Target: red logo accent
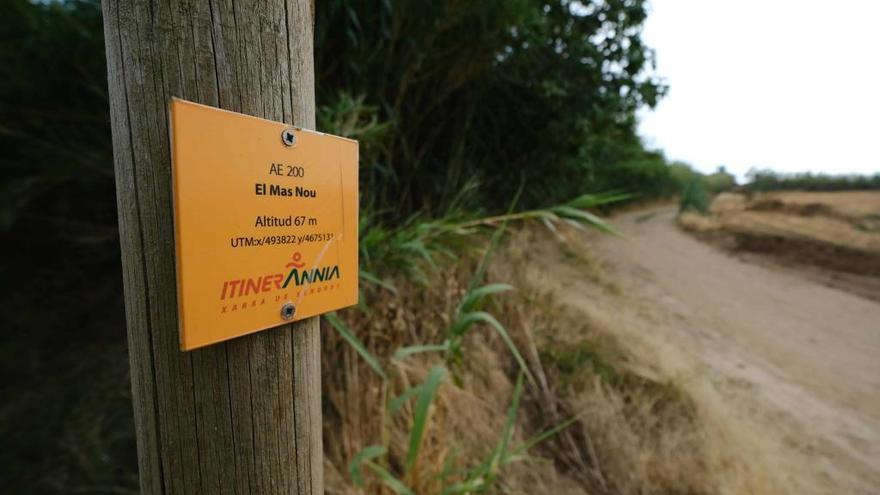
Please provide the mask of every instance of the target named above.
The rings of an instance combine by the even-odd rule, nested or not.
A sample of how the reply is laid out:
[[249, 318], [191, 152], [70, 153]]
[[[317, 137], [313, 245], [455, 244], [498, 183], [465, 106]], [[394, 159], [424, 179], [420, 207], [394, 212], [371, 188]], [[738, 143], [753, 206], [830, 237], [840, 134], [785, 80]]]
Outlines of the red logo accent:
[[287, 269], [288, 268], [294, 267], [299, 269], [305, 266], [305, 262], [301, 262], [302, 256], [300, 252], [295, 252], [292, 256], [292, 262], [286, 264]]

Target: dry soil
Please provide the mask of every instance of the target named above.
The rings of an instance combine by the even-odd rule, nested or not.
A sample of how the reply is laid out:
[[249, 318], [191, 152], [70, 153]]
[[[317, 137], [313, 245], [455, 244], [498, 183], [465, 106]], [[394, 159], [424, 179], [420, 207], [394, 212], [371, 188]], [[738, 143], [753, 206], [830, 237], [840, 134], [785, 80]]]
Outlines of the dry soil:
[[676, 209], [667, 207], [625, 214], [614, 221], [624, 238], [590, 237], [594, 249], [626, 293], [650, 307], [658, 323], [651, 328], [686, 353], [697, 358], [731, 410], [756, 426], [756, 430], [779, 441], [779, 475], [790, 480], [799, 492], [880, 494], [880, 302], [826, 285], [793, 269], [740, 257], [698, 240], [680, 229], [675, 222]]

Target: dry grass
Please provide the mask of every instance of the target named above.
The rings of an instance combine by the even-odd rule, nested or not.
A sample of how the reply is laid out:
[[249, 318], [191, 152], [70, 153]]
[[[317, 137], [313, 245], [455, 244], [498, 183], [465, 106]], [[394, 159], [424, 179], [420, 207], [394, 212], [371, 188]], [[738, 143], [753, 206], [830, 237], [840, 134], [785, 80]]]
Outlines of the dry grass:
[[638, 494], [643, 493], [713, 493], [706, 481], [708, 477], [704, 445], [693, 402], [682, 392], [677, 384], [649, 370], [638, 370], [639, 365], [629, 366], [634, 355], [623, 350], [613, 333], [589, 316], [561, 305], [538, 312], [534, 320], [542, 322], [534, 328], [542, 368], [551, 387], [552, 397], [541, 397], [532, 404], [537, 417], [553, 417], [552, 403], [567, 415], [575, 415], [581, 418], [576, 427], [568, 432], [570, 438], [561, 436], [548, 444], [545, 454], [553, 456], [566, 473], [589, 473], [581, 480], [598, 493]]
[[[499, 297], [491, 310], [510, 331], [538, 384], [525, 392], [514, 439], [516, 444], [571, 417], [579, 418], [573, 426], [533, 449], [529, 458], [505, 468], [496, 489], [502, 493], [633, 493], [780, 493], [774, 481], [759, 464], [762, 458], [749, 432], [737, 429], [725, 413], [709, 384], [686, 374], [695, 373], [667, 348], [647, 339], [645, 314], [633, 306], [622, 316], [611, 309], [629, 302], [599, 261], [572, 244], [561, 244], [545, 231], [528, 228], [514, 235], [488, 273], [492, 282], [512, 282], [519, 290]], [[324, 329], [324, 362], [339, 365], [324, 367], [325, 452], [328, 494], [391, 493], [374, 481], [363, 490], [352, 487], [347, 464], [362, 447], [389, 439], [388, 469], [400, 473], [413, 414], [406, 408], [383, 429], [384, 407], [388, 394], [396, 394], [421, 381], [438, 356], [426, 355], [396, 362], [389, 357], [403, 345], [439, 343], [465, 289], [475, 262], [463, 261], [458, 267], [441, 270], [426, 287], [396, 280], [399, 296], [384, 290], [367, 290], [367, 313], [353, 310], [341, 315], [390, 374], [388, 391], [382, 381], [330, 327]], [[442, 491], [436, 475], [444, 470], [472, 467], [483, 461], [498, 441], [512, 394], [517, 365], [497, 335], [486, 330], [467, 337], [464, 364], [456, 370], [461, 386], [446, 382], [432, 408], [426, 437], [415, 474], [406, 480], [417, 494], [433, 494]], [[559, 295], [565, 284], [568, 293], [581, 291], [578, 305]]]
[[709, 234], [717, 232], [722, 229], [722, 225], [717, 218], [699, 214], [689, 211], [679, 214], [678, 219], [679, 225], [686, 230], [696, 233], [703, 234]]
[[713, 200], [711, 217], [685, 213], [679, 216], [679, 225], [698, 236], [731, 251], [753, 253], [767, 256], [778, 262], [808, 271], [823, 282], [876, 300], [880, 276], [880, 191], [854, 191], [850, 192], [777, 192], [746, 195], [729, 193], [721, 194]]
[[804, 205], [812, 205], [817, 204], [826, 205], [839, 213], [852, 218], [857, 218], [867, 215], [880, 213], [880, 191], [846, 191], [824, 192], [783, 191], [779, 192], [763, 193], [762, 197], [769, 199], [775, 199], [787, 204]]
[[[384, 434], [382, 421], [386, 394], [396, 395], [413, 385], [421, 382], [436, 357], [412, 357], [402, 362], [392, 361], [391, 356], [400, 346], [442, 342], [444, 329], [466, 289], [467, 279], [472, 263], [466, 263], [464, 268], [450, 269], [433, 277], [431, 285], [422, 287], [403, 280], [396, 280], [400, 295], [384, 291], [369, 291], [367, 295], [369, 312], [349, 311], [343, 316], [372, 353], [379, 357], [390, 374], [391, 390], [383, 391], [381, 379], [368, 368], [355, 352], [328, 327], [324, 331], [324, 362], [339, 363], [336, 367], [324, 366], [325, 450], [328, 494], [362, 493], [353, 487], [347, 474], [348, 464], [357, 452], [367, 445], [382, 443], [383, 434], [389, 435], [391, 471], [398, 471], [405, 457], [413, 413], [408, 409], [396, 415]], [[442, 490], [435, 476], [445, 469], [464, 469], [478, 465], [494, 447], [504, 426], [506, 411], [512, 396], [516, 367], [502, 342], [490, 332], [468, 338], [464, 367], [456, 371], [461, 381], [460, 387], [448, 382], [442, 386], [432, 410], [428, 433], [420, 452], [417, 473], [406, 482], [419, 494], [438, 493]], [[505, 472], [502, 488], [505, 493], [535, 493], [539, 489], [567, 492], [578, 485], [555, 472], [553, 465], [525, 462]], [[366, 493], [383, 493], [379, 483], [367, 486]], [[515, 438], [522, 443], [526, 437], [519, 431]]]
[[[543, 365], [557, 385], [556, 394], [568, 410], [586, 414], [579, 426], [593, 441], [610, 493], [785, 493], [789, 491], [773, 463], [776, 445], [762, 437], [754, 428], [735, 417], [695, 360], [663, 339], [654, 327], [661, 324], [649, 308], [628, 297], [621, 289], [610, 290], [590, 279], [598, 268], [568, 263], [566, 252], [571, 249], [588, 249], [577, 234], [563, 245], [536, 241], [545, 234], [532, 229], [519, 232], [513, 241], [507, 262], [501, 269], [515, 284], [542, 293], [548, 302], [535, 333], [537, 344], [544, 352]], [[602, 277], [613, 280], [616, 267], [607, 271], [597, 262]], [[582, 366], [571, 367], [572, 357], [579, 357]]]
[[880, 236], [875, 231], [873, 223], [880, 215], [880, 191], [853, 191], [849, 192], [780, 192], [746, 195], [726, 193], [720, 195], [713, 201], [712, 212], [725, 229], [736, 231], [753, 231], [758, 234], [775, 235], [806, 239], [857, 250], [880, 252]]

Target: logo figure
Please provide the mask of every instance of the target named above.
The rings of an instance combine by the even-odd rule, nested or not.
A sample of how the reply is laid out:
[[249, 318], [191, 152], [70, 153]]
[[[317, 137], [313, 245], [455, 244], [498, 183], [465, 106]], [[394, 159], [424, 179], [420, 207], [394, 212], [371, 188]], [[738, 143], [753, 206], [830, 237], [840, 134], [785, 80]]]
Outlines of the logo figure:
[[302, 256], [300, 252], [296, 252], [291, 256], [292, 262], [285, 264], [286, 268], [291, 268], [291, 267], [299, 269], [305, 266], [305, 263], [300, 260], [302, 260]]

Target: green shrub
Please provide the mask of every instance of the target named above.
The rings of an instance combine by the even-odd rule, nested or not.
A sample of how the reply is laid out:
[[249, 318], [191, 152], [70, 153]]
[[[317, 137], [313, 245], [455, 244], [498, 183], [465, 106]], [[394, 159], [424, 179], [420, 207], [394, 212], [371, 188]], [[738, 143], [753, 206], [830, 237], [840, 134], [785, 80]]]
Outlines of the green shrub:
[[686, 184], [681, 194], [679, 212], [694, 211], [701, 214], [709, 214], [709, 200], [705, 188], [703, 180], [699, 177], [695, 177]]
[[734, 176], [726, 171], [725, 167], [720, 166], [716, 172], [705, 176], [703, 180], [707, 192], [713, 195], [733, 189], [736, 185], [736, 181]]

